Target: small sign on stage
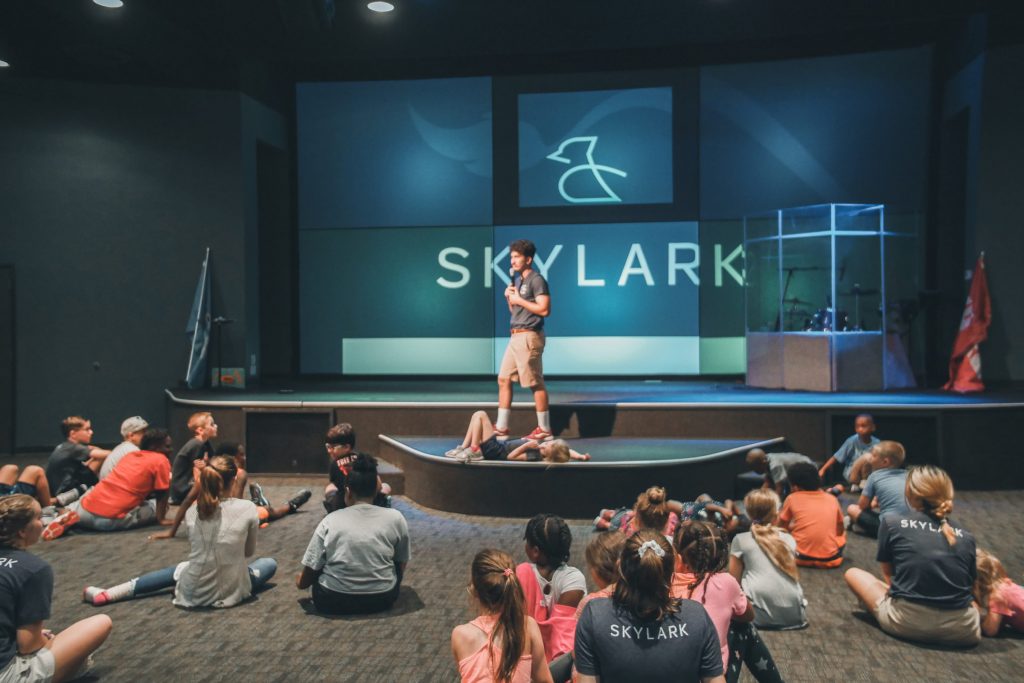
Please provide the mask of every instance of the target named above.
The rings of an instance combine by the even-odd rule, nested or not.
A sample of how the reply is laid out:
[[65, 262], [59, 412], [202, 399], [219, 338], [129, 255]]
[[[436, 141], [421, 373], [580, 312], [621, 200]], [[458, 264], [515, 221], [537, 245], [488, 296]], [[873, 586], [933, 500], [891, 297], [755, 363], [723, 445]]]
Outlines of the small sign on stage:
[[211, 370], [211, 387], [218, 387], [244, 389], [246, 381], [246, 374], [244, 368], [215, 368]]

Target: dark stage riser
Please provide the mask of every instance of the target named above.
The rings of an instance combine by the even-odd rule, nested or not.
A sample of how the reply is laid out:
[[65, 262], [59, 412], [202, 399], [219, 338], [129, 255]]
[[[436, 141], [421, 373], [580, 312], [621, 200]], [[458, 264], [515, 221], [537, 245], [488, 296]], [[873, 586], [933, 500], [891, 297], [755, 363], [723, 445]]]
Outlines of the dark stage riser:
[[[167, 398], [167, 420], [177, 447], [189, 438], [185, 425], [191, 412], [210, 409], [221, 428], [217, 441], [245, 441], [249, 451], [249, 467], [253, 473], [320, 473], [326, 471], [324, 433], [331, 424], [344, 421], [356, 426], [359, 450], [381, 456], [377, 435], [451, 436], [453, 446], [461, 441], [474, 408], [462, 406], [420, 407], [377, 405], [270, 408], [253, 405], [186, 405]], [[653, 407], [589, 405], [552, 405], [552, 421], [555, 434], [565, 438], [615, 436], [623, 437], [754, 438], [766, 435], [783, 435], [787, 444], [775, 450], [795, 450], [823, 462], [853, 431], [854, 416], [862, 411], [852, 408], [803, 406]], [[880, 438], [899, 440], [907, 447], [908, 464], [936, 463], [949, 471], [958, 488], [983, 489], [1024, 488], [1024, 467], [1019, 466], [1024, 407], [993, 407], [959, 408], [924, 406], [912, 409], [882, 408], [873, 410]], [[531, 408], [515, 408], [511, 423], [513, 434], [527, 434], [535, 425], [535, 415]], [[493, 419], [495, 409], [487, 408]]]

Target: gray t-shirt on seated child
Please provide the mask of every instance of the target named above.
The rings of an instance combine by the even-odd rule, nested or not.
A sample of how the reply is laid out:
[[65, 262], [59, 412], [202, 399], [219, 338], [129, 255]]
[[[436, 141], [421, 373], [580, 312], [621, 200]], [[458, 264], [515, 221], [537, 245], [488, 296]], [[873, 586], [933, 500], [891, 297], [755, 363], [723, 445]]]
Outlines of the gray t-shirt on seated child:
[[903, 469], [889, 468], [884, 468], [871, 472], [862, 493], [870, 501], [877, 496], [879, 505], [878, 514], [890, 513], [907, 514], [910, 510], [905, 497], [905, 491], [907, 471]]
[[786, 469], [792, 465], [798, 463], [807, 463], [814, 464], [812, 460], [807, 456], [802, 454], [790, 452], [785, 452], [781, 453], [767, 453], [769, 475], [774, 483], [778, 484], [786, 482], [788, 479]]
[[314, 570], [323, 570], [318, 580], [322, 587], [335, 592], [347, 594], [368, 594], [385, 593], [393, 588], [397, 580], [395, 564], [407, 562], [411, 556], [407, 521], [399, 511], [364, 503], [358, 503], [327, 515], [316, 528], [301, 563]]
[[[534, 269], [525, 280], [520, 280], [518, 292], [520, 296], [531, 303], [536, 301], [536, 296], [549, 294], [548, 282]], [[515, 329], [528, 329], [543, 332], [544, 318], [529, 311], [521, 306], [512, 306], [510, 328]]]
[[843, 476], [845, 480], [849, 481], [852, 469], [856, 461], [880, 441], [877, 437], [871, 436], [865, 444], [857, 433], [846, 439], [833, 456], [837, 462], [843, 466]]
[[[741, 583], [744, 592], [754, 606], [756, 626], [770, 628], [794, 628], [806, 625], [805, 602], [801, 585], [776, 566], [761, 548], [751, 532], [736, 534], [732, 542], [730, 553], [742, 561], [744, 568]], [[795, 555], [796, 542], [791, 535], [780, 529], [775, 529], [778, 535]]]
[[659, 622], [639, 620], [624, 610], [617, 608], [611, 598], [596, 598], [587, 603], [577, 623], [575, 649], [575, 666], [580, 673], [599, 677], [602, 683], [642, 681], [646, 683], [696, 683], [702, 679], [723, 674], [722, 656], [716, 629], [704, 608], [696, 601], [682, 600], [678, 611], [671, 613]]

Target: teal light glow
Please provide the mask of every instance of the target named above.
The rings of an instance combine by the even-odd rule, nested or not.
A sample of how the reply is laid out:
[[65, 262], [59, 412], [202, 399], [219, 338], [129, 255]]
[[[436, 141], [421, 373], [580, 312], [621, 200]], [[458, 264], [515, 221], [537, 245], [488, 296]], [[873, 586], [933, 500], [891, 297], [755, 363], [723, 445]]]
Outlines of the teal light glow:
[[[578, 204], [585, 203], [610, 203], [621, 202], [620, 197], [609, 186], [602, 175], [602, 171], [621, 177], [627, 177], [627, 172], [609, 166], [596, 164], [593, 158], [593, 153], [598, 141], [598, 136], [581, 136], [567, 139], [561, 143], [557, 151], [547, 156], [550, 160], [566, 164], [572, 164], [571, 158], [563, 156], [564, 149], [578, 143], [587, 143], [585, 155], [587, 163], [572, 167], [561, 175], [558, 185], [559, 194], [568, 202]], [[602, 196], [578, 197], [569, 194], [565, 189], [565, 183], [570, 177], [579, 172], [590, 170], [597, 183], [606, 194]]]

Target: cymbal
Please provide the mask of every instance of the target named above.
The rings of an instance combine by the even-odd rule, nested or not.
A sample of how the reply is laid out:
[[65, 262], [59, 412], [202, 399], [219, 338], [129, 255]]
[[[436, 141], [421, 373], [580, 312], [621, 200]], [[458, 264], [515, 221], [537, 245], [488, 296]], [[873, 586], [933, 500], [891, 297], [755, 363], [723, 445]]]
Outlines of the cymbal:
[[840, 295], [845, 296], [868, 296], [880, 294], [880, 289], [870, 289], [860, 288], [859, 286], [855, 286], [850, 290], [836, 292]]

